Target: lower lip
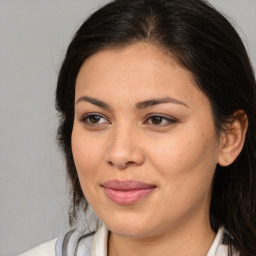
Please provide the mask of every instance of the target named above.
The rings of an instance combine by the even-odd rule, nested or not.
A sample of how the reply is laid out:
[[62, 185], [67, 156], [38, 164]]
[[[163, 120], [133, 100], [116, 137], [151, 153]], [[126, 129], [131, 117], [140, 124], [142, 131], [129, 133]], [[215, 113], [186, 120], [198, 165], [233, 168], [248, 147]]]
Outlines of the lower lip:
[[121, 205], [128, 205], [136, 203], [138, 201], [154, 191], [155, 189], [156, 188], [145, 189], [141, 189], [125, 191], [116, 190], [109, 188], [103, 188], [105, 189], [105, 193], [109, 199], [110, 199], [114, 202]]

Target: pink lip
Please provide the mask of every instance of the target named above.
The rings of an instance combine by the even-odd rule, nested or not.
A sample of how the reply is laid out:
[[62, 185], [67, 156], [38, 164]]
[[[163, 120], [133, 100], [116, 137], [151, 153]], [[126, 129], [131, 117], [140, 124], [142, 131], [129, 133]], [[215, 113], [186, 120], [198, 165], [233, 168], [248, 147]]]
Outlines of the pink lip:
[[109, 199], [118, 204], [125, 205], [127, 205], [135, 203], [139, 200], [152, 192], [153, 192], [156, 187], [157, 186], [153, 185], [134, 180], [127, 180], [123, 181], [115, 180], [111, 180], [106, 182], [101, 185], [104, 187], [105, 193]]

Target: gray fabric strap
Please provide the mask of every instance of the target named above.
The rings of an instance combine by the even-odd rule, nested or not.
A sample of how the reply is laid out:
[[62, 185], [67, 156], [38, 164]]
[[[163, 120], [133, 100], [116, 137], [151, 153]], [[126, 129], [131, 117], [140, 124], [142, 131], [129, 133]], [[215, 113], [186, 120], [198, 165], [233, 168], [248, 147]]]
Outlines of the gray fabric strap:
[[62, 249], [63, 241], [65, 236], [63, 235], [62, 235], [58, 237], [55, 245], [55, 256], [62, 256]]
[[89, 233], [82, 236], [78, 239], [75, 250], [74, 256], [77, 256], [77, 252], [79, 247], [79, 245], [82, 240], [87, 238], [88, 237], [93, 236], [96, 232], [95, 231], [90, 233]]
[[[78, 230], [74, 229], [75, 230], [71, 230], [67, 233], [65, 235], [59, 236], [56, 242], [55, 249], [55, 255], [58, 256], [77, 256], [82, 255], [84, 256], [89, 255], [91, 247], [91, 239], [95, 232], [91, 232], [86, 234], [81, 234]], [[89, 240], [85, 239], [87, 238], [91, 238]]]
[[65, 236], [63, 241], [62, 248], [62, 256], [68, 256], [68, 247], [69, 241], [72, 235], [75, 231], [76, 230], [70, 230]]

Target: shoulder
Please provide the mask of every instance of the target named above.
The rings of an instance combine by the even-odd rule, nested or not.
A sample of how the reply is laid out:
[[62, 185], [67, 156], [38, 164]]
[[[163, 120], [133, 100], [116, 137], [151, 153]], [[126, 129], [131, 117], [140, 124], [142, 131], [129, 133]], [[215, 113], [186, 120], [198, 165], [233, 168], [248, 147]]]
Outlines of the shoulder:
[[[97, 231], [97, 235], [95, 236], [96, 231], [88, 232], [84, 232], [78, 229], [73, 229], [62, 235], [57, 238], [50, 241], [42, 244], [18, 256], [64, 256], [62, 255], [69, 256], [90, 256], [93, 245], [95, 246], [95, 238], [97, 238], [97, 243], [96, 247], [102, 248], [101, 244], [104, 245], [106, 244], [101, 242], [106, 240], [102, 239], [101, 234], [99, 238], [99, 235], [103, 232], [98, 232], [103, 229], [101, 228]], [[104, 228], [104, 230], [104, 235], [106, 232]]]
[[65, 256], [75, 255], [79, 256], [81, 255], [85, 256], [90, 255], [91, 247], [92, 243], [92, 239], [94, 236], [95, 232], [89, 232], [83, 233], [77, 229], [73, 229], [75, 230], [71, 230], [55, 239], [39, 245], [39, 246], [35, 247], [28, 251], [18, 256], [60, 256], [67, 255]]
[[55, 246], [57, 239], [54, 239], [50, 241], [42, 244], [20, 255], [21, 256], [55, 256]]

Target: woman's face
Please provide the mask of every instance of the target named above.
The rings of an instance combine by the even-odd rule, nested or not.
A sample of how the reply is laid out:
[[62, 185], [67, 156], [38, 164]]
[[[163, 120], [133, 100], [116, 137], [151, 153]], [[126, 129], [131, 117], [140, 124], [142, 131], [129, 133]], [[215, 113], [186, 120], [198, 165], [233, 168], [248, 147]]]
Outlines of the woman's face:
[[147, 43], [137, 43], [124, 48], [104, 50], [88, 58], [80, 69], [76, 82], [75, 101], [75, 115], [72, 136], [72, 149], [75, 163], [83, 192], [95, 212], [111, 231], [117, 234], [135, 237], [145, 237], [160, 234], [184, 227], [189, 227], [195, 225], [209, 225], [209, 209], [211, 194], [212, 181], [219, 154], [219, 145], [215, 129], [209, 100], [196, 86], [191, 73], [180, 66], [173, 57], [154, 45]]

